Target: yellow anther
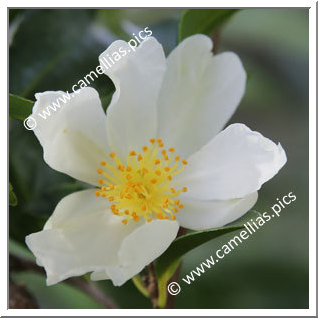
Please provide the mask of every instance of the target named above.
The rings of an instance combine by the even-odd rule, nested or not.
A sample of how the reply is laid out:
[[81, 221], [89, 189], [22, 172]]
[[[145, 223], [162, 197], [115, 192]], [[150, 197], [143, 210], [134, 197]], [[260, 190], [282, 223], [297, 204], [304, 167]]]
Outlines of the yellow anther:
[[184, 159], [183, 158], [182, 162], [185, 166], [186, 165], [189, 163]]
[[156, 213], [158, 214], [156, 215], [158, 219], [163, 219], [163, 214], [161, 211], [160, 213]]
[[[150, 223], [153, 219], [166, 220], [176, 220], [174, 213], [178, 213], [178, 209], [184, 208], [178, 197], [179, 193], [188, 191], [186, 187], [180, 189], [172, 188], [170, 182], [174, 176], [182, 172], [184, 168], [183, 165], [187, 163], [186, 160], [181, 160], [179, 156], [169, 157], [168, 154], [176, 152], [174, 148], [163, 149], [164, 143], [160, 138], [156, 139], [152, 138], [149, 145], [142, 146], [139, 153], [133, 150], [129, 151], [126, 159], [120, 158], [113, 152], [108, 155], [114, 159], [110, 164], [107, 160], [99, 162], [103, 169], [97, 169], [97, 173], [102, 174], [98, 180], [100, 188], [94, 192], [96, 196], [106, 198], [111, 202], [110, 209], [111, 213], [117, 216], [126, 217], [120, 221], [124, 224], [131, 222], [136, 222], [142, 219]], [[132, 159], [131, 156], [137, 156]]]

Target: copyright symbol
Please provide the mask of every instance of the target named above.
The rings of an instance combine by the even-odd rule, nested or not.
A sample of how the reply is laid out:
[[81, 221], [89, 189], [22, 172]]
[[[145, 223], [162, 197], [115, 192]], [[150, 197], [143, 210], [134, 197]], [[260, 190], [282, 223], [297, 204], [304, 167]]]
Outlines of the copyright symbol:
[[32, 130], [36, 128], [37, 124], [35, 119], [31, 116], [30, 116], [25, 119], [23, 125], [24, 123], [24, 127], [28, 130]]
[[167, 286], [167, 290], [169, 293], [170, 294], [174, 296], [180, 293], [181, 289], [180, 285], [176, 282], [172, 282]]

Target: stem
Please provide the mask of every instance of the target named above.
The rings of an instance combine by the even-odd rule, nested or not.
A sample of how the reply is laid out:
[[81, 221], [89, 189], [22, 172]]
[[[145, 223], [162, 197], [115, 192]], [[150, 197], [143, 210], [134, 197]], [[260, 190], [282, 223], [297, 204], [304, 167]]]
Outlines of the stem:
[[146, 297], [148, 298], [150, 297], [149, 293], [142, 280], [139, 274], [138, 274], [132, 278], [132, 280], [137, 289]]
[[213, 41], [213, 47], [212, 52], [215, 54], [218, 49], [219, 45], [220, 37], [221, 33], [221, 29], [219, 28], [215, 30], [211, 36], [211, 37]]
[[153, 262], [148, 265], [149, 275], [149, 280], [147, 288], [149, 292], [150, 299], [151, 299], [153, 304], [153, 308], [156, 309], [158, 308], [158, 286], [155, 271], [154, 264]]
[[[171, 278], [168, 282], [167, 285], [171, 282], [178, 282], [180, 271], [181, 271], [182, 261], [181, 261], [178, 267], [175, 272]], [[165, 308], [168, 309], [170, 309], [174, 307], [175, 296], [173, 296], [169, 293], [168, 292], [167, 300]], [[187, 229], [180, 227], [177, 236], [178, 237], [185, 235], [187, 233]]]
[[[175, 297], [176, 296], [172, 296], [169, 292], [168, 294], [167, 300], [166, 304], [165, 309], [172, 309], [174, 307]], [[168, 282], [168, 285], [171, 282], [177, 282], [179, 278], [180, 273], [182, 264], [182, 262], [181, 261], [177, 269], [171, 278]]]

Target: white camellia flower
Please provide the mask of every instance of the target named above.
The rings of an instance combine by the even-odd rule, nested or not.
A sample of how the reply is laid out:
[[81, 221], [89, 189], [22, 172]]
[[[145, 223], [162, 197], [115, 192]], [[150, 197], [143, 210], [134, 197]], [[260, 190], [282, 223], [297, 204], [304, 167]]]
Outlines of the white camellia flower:
[[[26, 236], [26, 243], [35, 255], [40, 266], [44, 266], [47, 274], [47, 284], [52, 285], [72, 276], [81, 275], [91, 271], [92, 280], [111, 279], [114, 284], [120, 286], [164, 252], [175, 238], [180, 225], [194, 231], [220, 227], [244, 215], [257, 201], [257, 192], [265, 182], [272, 178], [286, 162], [286, 156], [282, 147], [242, 124], [234, 124], [221, 131], [238, 106], [245, 89], [246, 75], [239, 57], [232, 53], [212, 54], [212, 41], [205, 35], [195, 35], [184, 40], [166, 59], [161, 45], [152, 37], [143, 41], [137, 49], [123, 57], [104, 73], [114, 81], [116, 89], [105, 116], [97, 91], [92, 88], [84, 88], [63, 107], [46, 120], [40, 121], [34, 131], [44, 150], [44, 159], [52, 168], [95, 186], [95, 188], [74, 193], [61, 200], [42, 231]], [[61, 96], [63, 92], [51, 92], [37, 93], [33, 113], [38, 113]], [[125, 41], [115, 41], [100, 57], [100, 61], [113, 52], [130, 48]]]

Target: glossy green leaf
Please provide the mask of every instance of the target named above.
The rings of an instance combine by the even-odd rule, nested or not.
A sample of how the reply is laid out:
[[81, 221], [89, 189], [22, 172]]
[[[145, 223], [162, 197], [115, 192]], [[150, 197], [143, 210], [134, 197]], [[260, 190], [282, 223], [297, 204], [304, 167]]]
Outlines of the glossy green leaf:
[[232, 15], [238, 11], [237, 9], [188, 9], [184, 11], [180, 20], [179, 29], [179, 42], [188, 37], [195, 34], [204, 34], [209, 35], [229, 19]]
[[17, 198], [14, 192], [13, 193], [13, 188], [10, 182], [9, 184], [9, 205], [14, 206], [16, 206], [18, 202], [17, 199]]
[[[10, 72], [9, 82], [10, 92], [17, 95], [32, 99], [36, 92], [51, 91], [56, 90], [71, 91], [73, 85], [77, 83], [87, 74], [96, 69], [99, 64], [98, 57], [107, 47], [112, 40], [102, 28], [98, 30], [99, 37], [96, 36], [96, 26], [94, 21], [97, 10], [87, 10], [53, 9], [49, 10], [35, 9], [26, 10], [21, 14], [22, 18], [13, 38], [10, 48], [9, 74]], [[96, 79], [90, 85], [107, 93], [112, 87], [111, 81], [104, 75]]]
[[199, 246], [213, 239], [223, 235], [237, 230], [243, 228], [245, 223], [252, 218], [255, 218], [259, 216], [259, 212], [253, 211], [248, 211], [242, 218], [222, 228], [212, 229], [213, 230], [192, 232], [188, 234], [178, 237], [170, 246], [156, 261], [156, 271], [158, 279], [159, 299], [159, 305], [162, 309], [165, 306], [167, 295], [166, 287], [167, 283], [172, 276], [179, 265], [181, 260], [181, 257], [190, 251]]
[[157, 259], [156, 264], [156, 269], [159, 276], [161, 276], [166, 270], [170, 266], [177, 260], [185, 254], [191, 250], [213, 239], [222, 235], [239, 229], [243, 227], [245, 222], [250, 219], [259, 216], [259, 213], [255, 211], [249, 211], [245, 216], [234, 222], [224, 227], [205, 231], [192, 232], [188, 234], [178, 237], [162, 255]]
[[22, 97], [11, 94], [9, 94], [9, 117], [12, 119], [16, 119], [23, 120], [28, 117], [31, 113], [34, 102], [31, 101]]

